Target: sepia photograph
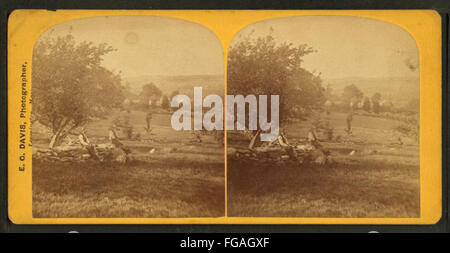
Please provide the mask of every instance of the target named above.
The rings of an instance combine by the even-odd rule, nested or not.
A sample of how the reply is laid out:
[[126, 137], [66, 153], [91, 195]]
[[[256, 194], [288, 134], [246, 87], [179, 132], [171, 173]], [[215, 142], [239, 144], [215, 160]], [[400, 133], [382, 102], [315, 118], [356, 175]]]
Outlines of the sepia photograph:
[[191, 124], [190, 112], [199, 106], [189, 107], [180, 102], [194, 98], [194, 87], [201, 86], [199, 97], [215, 94], [224, 97], [224, 56], [221, 43], [211, 31], [201, 25], [179, 19], [153, 16], [128, 16], [124, 15], [87, 18], [71, 20], [53, 26], [41, 35], [34, 47], [32, 73], [32, 184], [32, 208], [33, 218], [155, 218], [220, 217], [225, 215], [224, 130], [204, 131], [173, 128], [174, 115], [190, 115], [183, 119], [185, 123]]
[[229, 217], [319, 217], [342, 218], [420, 218], [420, 206], [419, 115], [420, 111], [419, 52], [413, 37], [401, 27], [387, 22], [361, 17], [324, 15], [320, 16], [294, 16], [266, 20], [248, 25], [234, 36], [228, 51], [227, 86], [227, 208]]
[[[446, 13], [432, 9], [308, 9], [295, 7], [288, 9], [176, 9], [146, 8], [70, 9], [56, 8], [16, 9], [6, 12], [4, 63], [5, 126], [4, 207], [4, 230], [11, 232], [59, 232], [68, 233], [105, 232], [242, 232], [352, 232], [375, 233], [410, 231], [433, 232], [446, 230], [446, 160], [445, 154], [446, 72]], [[167, 245], [182, 249], [269, 248], [280, 239], [267, 236], [224, 238], [197, 238], [188, 235], [177, 238]]]
[[[400, 26], [369, 18], [325, 15], [321, 16], [295, 16], [265, 20], [245, 26], [234, 36], [228, 49], [225, 68], [222, 44], [216, 35], [204, 26], [180, 19], [152, 16], [109, 16], [77, 19], [54, 25], [40, 36], [34, 47], [33, 55], [31, 96], [32, 188], [32, 218], [136, 218], [247, 217], [390, 218], [420, 218], [420, 166], [419, 131], [420, 99], [419, 52], [413, 37]], [[225, 92], [225, 69], [228, 75]]]

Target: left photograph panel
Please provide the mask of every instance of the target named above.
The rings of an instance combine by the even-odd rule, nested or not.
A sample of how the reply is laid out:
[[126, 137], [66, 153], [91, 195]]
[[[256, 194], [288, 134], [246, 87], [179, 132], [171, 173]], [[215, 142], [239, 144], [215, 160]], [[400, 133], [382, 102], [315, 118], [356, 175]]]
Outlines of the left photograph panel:
[[224, 95], [224, 72], [223, 51], [220, 41], [211, 31], [201, 25], [179, 19], [151, 16], [107, 16], [72, 20], [53, 26], [40, 36], [34, 47], [31, 74], [32, 107], [31, 111], [32, 173], [32, 218], [146, 218], [219, 217], [225, 215], [224, 145], [223, 131], [196, 131], [173, 127], [180, 122], [194, 122], [195, 110], [208, 110], [201, 105], [186, 106], [186, 100], [194, 101], [194, 96], [206, 97], [210, 94]]

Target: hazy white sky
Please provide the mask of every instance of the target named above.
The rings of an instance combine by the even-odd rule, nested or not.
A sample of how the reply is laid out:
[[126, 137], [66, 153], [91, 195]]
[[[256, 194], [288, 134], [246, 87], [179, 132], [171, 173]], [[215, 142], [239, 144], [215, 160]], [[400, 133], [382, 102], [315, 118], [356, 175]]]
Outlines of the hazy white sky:
[[124, 77], [146, 75], [185, 75], [208, 74], [224, 74], [222, 47], [217, 37], [209, 30], [201, 25], [177, 19], [148, 16], [110, 16], [73, 20], [56, 25], [45, 32], [44, 36], [53, 36], [71, 34], [79, 41], [91, 41], [98, 44], [104, 42], [119, 50], [110, 53], [104, 57], [103, 66], [113, 70], [121, 70]]
[[[270, 29], [273, 28], [272, 35], [280, 42], [288, 41], [297, 44], [307, 44], [318, 51], [305, 57], [303, 67], [312, 71], [321, 72], [323, 78], [367, 77], [418, 77], [418, 69], [412, 70], [418, 64], [418, 51], [414, 40], [407, 32], [398, 26], [381, 21], [357, 17], [331, 16], [303, 16], [272, 19], [249, 25], [240, 32], [241, 37], [250, 33], [255, 37], [270, 34]], [[239, 40], [238, 34], [231, 44]]]
[[[272, 19], [247, 26], [235, 38], [233, 43], [239, 40], [240, 35], [253, 32], [253, 36], [266, 35], [273, 29], [272, 34], [279, 42], [287, 41], [296, 44], [306, 43], [318, 51], [305, 57], [303, 66], [310, 71], [322, 72], [323, 79], [353, 77], [419, 77], [418, 70], [413, 70], [418, 61], [418, 53], [415, 42], [406, 31], [395, 25], [371, 19], [337, 16], [303, 16]], [[43, 36], [56, 36], [71, 33], [78, 40], [92, 41], [96, 43], [105, 42], [119, 50], [106, 55], [103, 65], [114, 70], [121, 70], [124, 77], [144, 75], [184, 75], [207, 74], [224, 74], [222, 45], [212, 32], [200, 25], [177, 19], [148, 16], [111, 16], [75, 20], [62, 23], [51, 28]]]

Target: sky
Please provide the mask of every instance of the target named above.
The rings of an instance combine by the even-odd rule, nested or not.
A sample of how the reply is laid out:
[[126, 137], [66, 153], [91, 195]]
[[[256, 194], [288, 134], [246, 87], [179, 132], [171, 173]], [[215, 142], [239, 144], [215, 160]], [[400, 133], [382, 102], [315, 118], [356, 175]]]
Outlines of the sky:
[[374, 78], [395, 78], [399, 77], [418, 78], [419, 74], [417, 69], [418, 57], [418, 50], [414, 40], [407, 31], [396, 25], [372, 19], [344, 16], [300, 16], [272, 19], [252, 24], [241, 30], [233, 40], [232, 45], [239, 41], [242, 37], [250, 34], [255, 37], [272, 34], [278, 42], [291, 42], [295, 45], [306, 44], [318, 51], [304, 57], [303, 67], [311, 71], [321, 72], [323, 79], [335, 79], [351, 77]]
[[[242, 36], [250, 33], [254, 36], [262, 36], [271, 33], [278, 42], [291, 42], [295, 44], [307, 44], [318, 51], [304, 57], [303, 68], [322, 74], [322, 78], [329, 79], [355, 77], [372, 78], [370, 77], [394, 78], [401, 77], [418, 78], [418, 51], [413, 39], [404, 29], [392, 24], [367, 18], [336, 16], [301, 16], [272, 19], [249, 25], [238, 33], [232, 43], [236, 43]], [[104, 57], [103, 65], [112, 70], [121, 71], [123, 76], [160, 75], [224, 75], [222, 45], [213, 33], [201, 25], [177, 19], [149, 16], [110, 16], [73, 20], [56, 25], [45, 32], [42, 37], [71, 34], [79, 41], [91, 41], [95, 43], [106, 43], [117, 49]]]
[[224, 71], [222, 45], [216, 36], [208, 29], [198, 24], [178, 19], [149, 16], [111, 16], [107, 17], [100, 17], [80, 19], [65, 22], [52, 27], [44, 33], [42, 38], [46, 36], [54, 37], [71, 33], [77, 41], [91, 41], [97, 44], [106, 43], [118, 50], [105, 56], [102, 65], [111, 70], [121, 71], [123, 76], [160, 75], [223, 75]]

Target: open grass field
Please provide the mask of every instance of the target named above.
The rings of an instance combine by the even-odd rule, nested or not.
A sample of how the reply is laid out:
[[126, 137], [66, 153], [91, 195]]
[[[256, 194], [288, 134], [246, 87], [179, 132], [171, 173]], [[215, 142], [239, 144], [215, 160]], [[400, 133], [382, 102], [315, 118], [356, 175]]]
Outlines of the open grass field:
[[[190, 132], [174, 131], [170, 125], [170, 114], [153, 114], [151, 135], [144, 131], [145, 113], [137, 111], [132, 111], [130, 120], [135, 132], [141, 134], [141, 140], [122, 141], [131, 151], [132, 162], [126, 164], [108, 163], [93, 161], [53, 161], [34, 159], [32, 171], [33, 181], [33, 216], [37, 218], [52, 217], [173, 217], [213, 217], [224, 216], [225, 205], [223, 147], [213, 136], [203, 136], [200, 144]], [[113, 117], [94, 121], [87, 126], [87, 134], [94, 143], [107, 143], [108, 128]], [[33, 127], [33, 147], [45, 147], [48, 143], [48, 138]], [[148, 151], [155, 149], [152, 154]]]
[[[131, 148], [133, 161], [126, 164], [95, 162], [53, 161], [33, 159], [33, 216], [37, 218], [54, 217], [215, 217], [224, 216], [225, 203], [223, 147], [212, 135], [203, 135], [201, 144], [191, 132], [175, 131], [170, 127], [170, 114], [154, 114], [151, 134], [144, 132], [145, 116], [143, 112], [133, 111], [130, 118], [135, 132], [141, 134], [141, 140], [124, 140], [124, 144]], [[303, 166], [292, 162], [273, 164], [250, 161], [228, 161], [228, 216], [267, 217], [416, 217], [420, 216], [419, 179], [419, 145], [412, 140], [404, 139], [404, 145], [394, 144], [397, 134], [391, 130], [400, 122], [393, 120], [364, 116], [353, 116], [353, 135], [345, 137], [345, 114], [332, 113], [330, 117], [335, 136], [341, 135], [345, 141], [321, 142], [331, 153], [332, 163], [324, 166], [314, 165]], [[92, 142], [99, 143], [107, 142], [107, 131], [113, 117], [90, 122], [86, 130]], [[298, 122], [289, 125], [286, 130], [289, 141], [294, 143], [305, 137], [310, 122]], [[48, 143], [48, 136], [33, 127], [33, 147], [45, 147]], [[247, 145], [248, 143], [228, 139], [228, 147]], [[354, 155], [348, 154], [356, 150]]]
[[[419, 146], [412, 140], [404, 139], [405, 144], [401, 145], [392, 143], [396, 136], [392, 129], [399, 121], [363, 116], [354, 116], [352, 136], [346, 138], [346, 142], [321, 142], [331, 153], [332, 163], [324, 166], [314, 165], [300, 165], [293, 162], [287, 162], [280, 164], [269, 164], [256, 161], [238, 161], [228, 160], [228, 216], [265, 217], [409, 217], [420, 217]], [[297, 122], [287, 127], [287, 136], [290, 142], [294, 143], [305, 137], [309, 126], [308, 122]], [[332, 113], [330, 121], [335, 128], [335, 134], [344, 136], [345, 120], [345, 114], [337, 113]], [[233, 141], [228, 140], [228, 147], [246, 145], [242, 142]], [[349, 155], [353, 150], [355, 155]]]

